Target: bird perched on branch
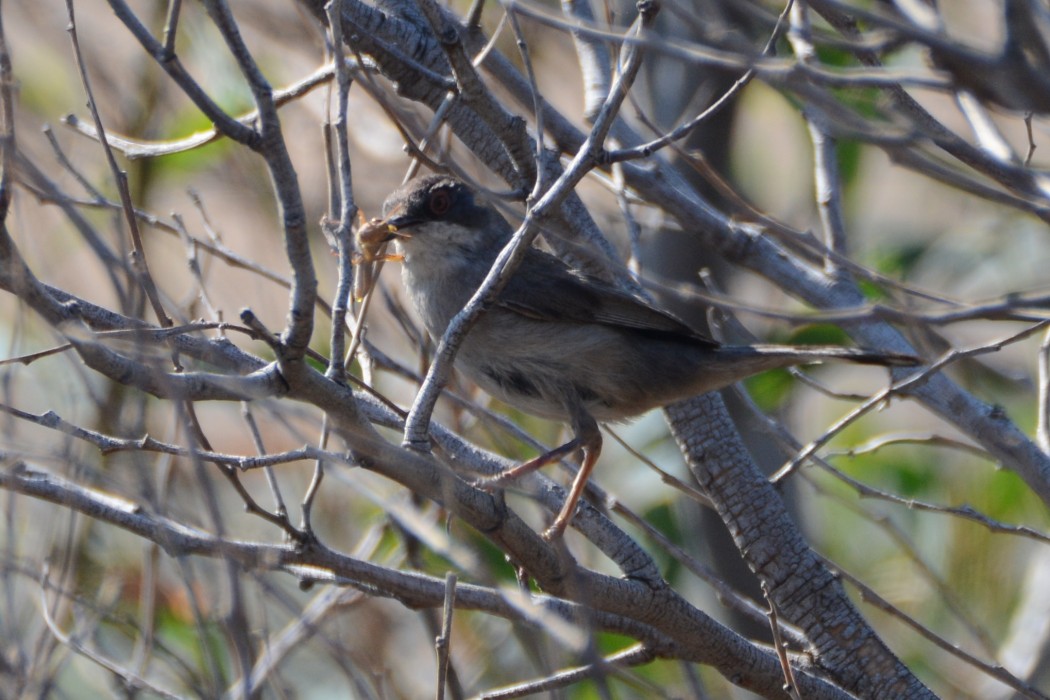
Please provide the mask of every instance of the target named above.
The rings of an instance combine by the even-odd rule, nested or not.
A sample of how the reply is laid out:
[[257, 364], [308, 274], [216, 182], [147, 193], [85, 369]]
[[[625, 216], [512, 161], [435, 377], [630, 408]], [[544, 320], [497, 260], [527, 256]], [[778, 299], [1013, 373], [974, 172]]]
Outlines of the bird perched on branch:
[[[481, 483], [491, 488], [581, 449], [581, 466], [560, 513], [543, 536], [548, 539], [560, 536], [570, 521], [603, 444], [598, 422], [620, 421], [685, 398], [723, 388], [749, 376], [772, 369], [831, 360], [891, 366], [918, 364], [915, 357], [835, 346], [723, 345], [689, 328], [683, 322], [634, 295], [575, 270], [552, 255], [531, 247], [506, 285], [465, 336], [456, 356], [456, 366], [489, 394], [529, 414], [570, 423], [574, 436], [570, 442]], [[434, 175], [411, 180], [389, 196], [384, 205], [384, 218], [368, 227], [365, 247], [392, 240], [402, 262], [402, 277], [409, 296], [430, 335], [438, 339], [476, 291], [515, 231], [496, 210], [480, 201], [466, 184], [450, 176]]]

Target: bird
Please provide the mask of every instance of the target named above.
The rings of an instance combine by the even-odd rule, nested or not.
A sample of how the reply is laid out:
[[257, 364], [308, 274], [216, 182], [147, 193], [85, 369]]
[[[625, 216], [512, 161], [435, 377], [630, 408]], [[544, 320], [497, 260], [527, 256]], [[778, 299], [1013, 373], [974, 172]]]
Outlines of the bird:
[[[802, 364], [841, 361], [889, 366], [909, 366], [919, 363], [914, 356], [841, 346], [730, 345], [715, 341], [637, 295], [577, 269], [533, 245], [491, 305], [480, 316], [460, 344], [454, 366], [488, 394], [528, 414], [568, 423], [574, 435], [567, 443], [500, 474], [474, 483], [492, 490], [528, 472], [581, 451], [580, 467], [561, 509], [543, 536], [548, 541], [561, 537], [572, 519], [603, 445], [599, 422], [620, 422], [683, 399], [723, 388], [760, 372]], [[462, 310], [484, 280], [497, 257], [514, 234], [513, 226], [469, 186], [453, 176], [438, 174], [414, 178], [391, 193], [383, 204], [383, 217], [370, 223], [360, 244], [370, 254], [392, 240], [407, 295], [430, 336], [440, 340], [453, 317]]]

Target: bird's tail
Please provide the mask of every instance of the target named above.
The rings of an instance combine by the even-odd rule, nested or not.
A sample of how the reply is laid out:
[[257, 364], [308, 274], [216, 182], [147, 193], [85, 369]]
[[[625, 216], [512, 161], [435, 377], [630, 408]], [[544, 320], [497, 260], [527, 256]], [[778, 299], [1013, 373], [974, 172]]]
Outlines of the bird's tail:
[[750, 359], [758, 368], [770, 369], [831, 361], [840, 361], [883, 366], [915, 366], [921, 364], [922, 360], [914, 355], [889, 352], [859, 347], [825, 346], [821, 345], [803, 346], [771, 345], [723, 346], [718, 350], [746, 365]]
[[735, 345], [725, 345], [714, 348], [706, 348], [691, 355], [680, 356], [679, 362], [687, 357], [693, 366], [689, 370], [676, 374], [672, 377], [679, 385], [663, 387], [662, 391], [669, 395], [689, 396], [720, 389], [753, 375], [766, 371], [800, 365], [839, 361], [886, 366], [914, 366], [922, 363], [920, 358], [911, 355], [881, 351], [872, 349], [835, 346]]

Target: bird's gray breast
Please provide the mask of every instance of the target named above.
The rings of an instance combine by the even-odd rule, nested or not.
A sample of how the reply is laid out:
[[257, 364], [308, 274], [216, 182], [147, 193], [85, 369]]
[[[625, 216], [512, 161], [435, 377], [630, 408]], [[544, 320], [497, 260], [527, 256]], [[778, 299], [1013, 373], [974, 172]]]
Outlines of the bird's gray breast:
[[437, 340], [441, 337], [453, 317], [465, 306], [481, 284], [491, 265], [491, 260], [479, 260], [478, 251], [461, 251], [451, 256], [448, 250], [434, 251], [432, 245], [457, 246], [458, 241], [427, 241], [425, 245], [420, 245], [421, 241], [408, 241], [401, 247], [404, 258], [402, 266], [402, 279], [412, 304], [421, 318], [429, 334]]

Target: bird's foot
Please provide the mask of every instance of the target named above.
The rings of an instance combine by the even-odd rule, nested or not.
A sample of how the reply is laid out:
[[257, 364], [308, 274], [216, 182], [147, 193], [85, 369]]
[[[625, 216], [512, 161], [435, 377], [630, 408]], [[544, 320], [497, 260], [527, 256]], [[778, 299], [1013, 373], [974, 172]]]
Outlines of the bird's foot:
[[500, 489], [507, 481], [504, 476], [504, 472], [498, 475], [476, 478], [470, 482], [471, 486], [482, 490], [488, 493], [494, 492]]
[[563, 538], [567, 523], [560, 525], [556, 522], [541, 533], [541, 538], [548, 543], [555, 543]]

